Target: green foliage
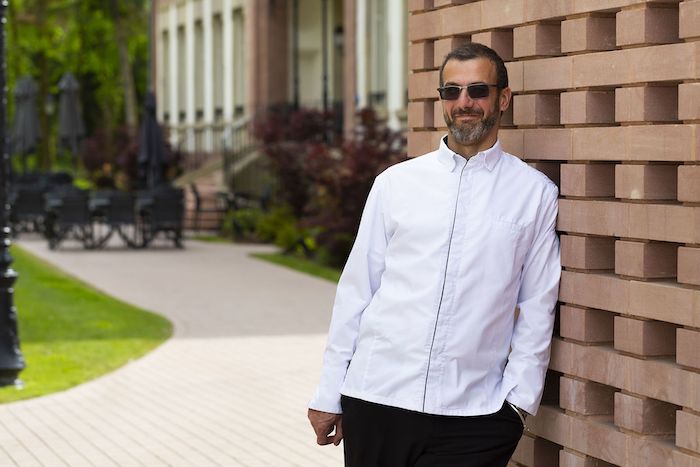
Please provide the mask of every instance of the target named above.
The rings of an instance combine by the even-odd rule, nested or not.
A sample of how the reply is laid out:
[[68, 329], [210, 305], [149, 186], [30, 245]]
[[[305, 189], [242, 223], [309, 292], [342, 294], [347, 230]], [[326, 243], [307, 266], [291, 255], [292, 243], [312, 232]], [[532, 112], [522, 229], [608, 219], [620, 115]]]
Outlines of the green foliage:
[[301, 257], [281, 254], [256, 253], [251, 256], [308, 274], [337, 283], [340, 277], [341, 273], [340, 269], [319, 264], [315, 261]]
[[25, 387], [20, 391], [10, 387], [0, 389], [0, 402], [6, 402], [39, 396], [66, 389], [94, 378], [115, 369], [153, 349], [172, 334], [172, 326], [166, 319], [111, 298], [72, 278], [18, 248], [13, 248], [14, 267], [20, 274], [15, 289], [15, 301], [18, 311], [20, 344], [26, 363], [26, 368], [20, 375]]

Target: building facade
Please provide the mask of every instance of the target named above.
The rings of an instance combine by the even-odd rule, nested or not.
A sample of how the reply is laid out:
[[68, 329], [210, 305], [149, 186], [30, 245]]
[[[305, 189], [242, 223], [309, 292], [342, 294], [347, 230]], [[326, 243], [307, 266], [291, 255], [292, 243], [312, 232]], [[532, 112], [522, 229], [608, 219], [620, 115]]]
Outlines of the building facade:
[[348, 132], [352, 130], [356, 109], [369, 106], [375, 107], [394, 129], [405, 125], [407, 98], [408, 54], [407, 23], [408, 7], [404, 0], [156, 0], [154, 8], [154, 81], [158, 104], [158, 118], [170, 129], [171, 141], [187, 152], [195, 148], [216, 151], [226, 127], [244, 118], [250, 118], [277, 105], [291, 105], [332, 110], [342, 117], [343, 127]]

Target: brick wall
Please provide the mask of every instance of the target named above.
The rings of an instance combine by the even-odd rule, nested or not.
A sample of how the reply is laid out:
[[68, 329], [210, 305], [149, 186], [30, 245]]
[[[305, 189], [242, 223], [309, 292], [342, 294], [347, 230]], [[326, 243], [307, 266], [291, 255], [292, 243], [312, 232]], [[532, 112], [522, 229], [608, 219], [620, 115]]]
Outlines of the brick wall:
[[559, 185], [561, 195], [558, 228], [561, 235], [563, 269], [558, 320], [544, 402], [538, 417], [529, 419], [529, 427], [512, 460], [513, 465], [582, 467], [617, 465], [635, 467], [700, 467], [700, 0], [668, 1], [618, 0], [409, 0], [409, 154], [415, 156], [433, 149], [446, 130], [436, 93], [438, 68], [447, 50], [463, 41], [478, 41], [494, 47], [506, 60], [514, 99], [500, 138], [506, 149], [543, 171]]

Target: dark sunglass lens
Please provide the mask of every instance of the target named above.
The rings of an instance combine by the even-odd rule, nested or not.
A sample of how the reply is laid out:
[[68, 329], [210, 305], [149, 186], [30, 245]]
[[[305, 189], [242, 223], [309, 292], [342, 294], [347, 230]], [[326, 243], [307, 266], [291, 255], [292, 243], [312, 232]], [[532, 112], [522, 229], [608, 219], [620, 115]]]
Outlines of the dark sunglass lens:
[[447, 100], [453, 100], [458, 99], [461, 92], [461, 88], [457, 86], [446, 86], [442, 88], [442, 99]]
[[487, 97], [489, 94], [489, 89], [488, 85], [484, 84], [476, 84], [468, 86], [468, 93], [470, 97], [475, 99]]

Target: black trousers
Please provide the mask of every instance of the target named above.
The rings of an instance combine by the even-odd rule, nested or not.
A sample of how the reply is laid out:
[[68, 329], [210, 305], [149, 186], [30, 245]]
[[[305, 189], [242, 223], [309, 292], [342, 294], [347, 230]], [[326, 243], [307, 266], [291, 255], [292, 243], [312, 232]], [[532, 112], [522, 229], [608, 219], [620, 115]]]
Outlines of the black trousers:
[[344, 396], [341, 400], [343, 411], [344, 454], [346, 467], [505, 467], [513, 453], [522, 434], [524, 427], [517, 413], [506, 402], [497, 413], [487, 415], [464, 417], [431, 415], [368, 402]]

